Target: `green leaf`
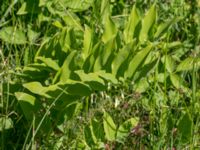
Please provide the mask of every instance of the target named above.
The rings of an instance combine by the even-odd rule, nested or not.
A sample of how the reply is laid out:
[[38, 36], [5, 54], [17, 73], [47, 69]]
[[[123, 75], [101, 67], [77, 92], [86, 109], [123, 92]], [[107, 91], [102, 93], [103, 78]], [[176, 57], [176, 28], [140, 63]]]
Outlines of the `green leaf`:
[[110, 141], [115, 141], [116, 133], [117, 129], [115, 124], [111, 116], [106, 112], [104, 112], [103, 119], [103, 123], [105, 135], [105, 138]]
[[120, 66], [122, 66], [122, 64], [126, 61], [127, 61], [129, 55], [131, 51], [132, 50], [135, 43], [135, 41], [131, 42], [128, 43], [130, 44], [125, 45], [122, 49], [118, 51], [112, 62], [111, 66], [112, 68], [112, 73], [116, 76], [117, 76]]
[[179, 19], [178, 18], [174, 18], [170, 20], [165, 22], [165, 23], [160, 24], [157, 29], [156, 34], [155, 32], [154, 38], [156, 38], [156, 39], [162, 36], [164, 32], [165, 33], [167, 31], [170, 26], [179, 21]]
[[132, 129], [137, 126], [139, 120], [137, 119], [139, 118], [132, 118], [125, 121], [125, 122], [120, 125], [117, 131], [117, 133], [116, 140], [120, 142], [123, 142], [125, 139], [129, 134], [131, 130]]
[[192, 70], [194, 61], [194, 58], [189, 57], [189, 58], [184, 59], [186, 60], [181, 61], [181, 62], [178, 66], [176, 70], [178, 72], [183, 71], [187, 71]]
[[26, 9], [27, 5], [27, 2], [24, 2], [20, 8], [17, 13], [17, 15], [24, 15], [28, 13]]
[[72, 80], [68, 79], [67, 81], [57, 84], [58, 88], [59, 87], [68, 93], [68, 94], [73, 95], [85, 96], [89, 96], [92, 92], [90, 87], [86, 84], [82, 82]]
[[37, 102], [35, 97], [29, 94], [21, 92], [16, 92], [15, 95], [19, 103], [21, 108], [22, 108], [24, 114], [27, 120], [31, 121], [33, 118], [33, 114], [40, 108]]
[[13, 128], [13, 122], [11, 118], [3, 117], [1, 117], [0, 120], [0, 132], [5, 131], [3, 130], [8, 130], [12, 128]]
[[101, 3], [101, 8], [100, 13], [102, 20], [102, 22], [104, 25], [107, 19], [110, 15], [111, 14], [110, 11], [110, 1], [108, 0], [102, 0]]
[[58, 64], [56, 63], [58, 62], [56, 62], [50, 58], [40, 57], [36, 57], [36, 60], [40, 60], [41, 61], [49, 67], [56, 71], [58, 71], [60, 68]]
[[24, 67], [23, 70], [23, 75], [27, 76], [25, 77], [32, 80], [36, 80], [40, 81], [43, 80], [48, 77], [50, 70], [46, 65], [42, 63], [42, 64], [35, 63]]
[[145, 17], [143, 18], [142, 22], [142, 26], [139, 37], [139, 40], [142, 42], [146, 41], [149, 37], [149, 34], [151, 29], [155, 23], [156, 21], [156, 5], [154, 4], [147, 13]]
[[133, 7], [127, 23], [124, 30], [124, 39], [126, 43], [129, 43], [133, 38], [135, 31], [136, 27], [138, 24], [140, 20], [139, 13], [138, 15], [137, 9], [135, 4]]
[[23, 84], [23, 88], [24, 87], [30, 91], [31, 92], [35, 94], [43, 96], [48, 98], [52, 98], [50, 96], [45, 93], [46, 92], [46, 88], [42, 86], [40, 82], [31, 82]]
[[22, 5], [19, 10], [18, 9], [17, 15], [24, 15], [28, 13], [35, 14], [40, 12], [39, 4], [39, 0], [33, 0], [35, 1], [31, 0], [26, 0]]
[[149, 53], [151, 51], [152, 47], [151, 45], [149, 46], [148, 46], [145, 48], [139, 51], [133, 58], [130, 62], [130, 63], [127, 70], [126, 70], [125, 74], [125, 78], [132, 78], [134, 74], [137, 70], [142, 64]]
[[67, 57], [64, 62], [61, 68], [57, 73], [54, 79], [53, 83], [57, 82], [58, 81], [64, 82], [70, 78], [71, 73], [74, 69], [74, 63], [73, 65], [74, 59], [77, 53], [75, 52], [77, 51], [72, 51]]
[[29, 42], [32, 44], [36, 41], [40, 34], [40, 33], [37, 32], [33, 30], [29, 27], [28, 29], [28, 33], [27, 34]]
[[5, 27], [0, 30], [0, 39], [4, 41], [5, 42], [7, 42], [13, 44], [26, 44], [27, 42], [25, 34], [23, 30], [22, 29], [18, 29], [14, 27], [10, 26], [9, 27]]
[[180, 77], [176, 74], [170, 74], [170, 79], [174, 87], [178, 89], [182, 87], [183, 86], [182, 83], [183, 85], [182, 81], [183, 82], [181, 77]]
[[95, 73], [99, 75], [98, 76], [102, 78], [108, 82], [108, 81], [114, 84], [118, 84], [118, 81], [113, 74], [109, 73], [106, 73], [106, 72], [102, 70], [103, 71], [99, 71]]
[[78, 16], [74, 13], [68, 10], [65, 12], [65, 11], [61, 13], [58, 13], [58, 15], [60, 15], [65, 23], [65, 24], [78, 30], [84, 31], [83, 30], [83, 28], [82, 28], [80, 20]]
[[104, 141], [104, 131], [103, 124], [101, 120], [97, 120], [95, 117], [94, 119], [92, 119], [91, 123], [93, 132], [97, 140], [99, 141], [101, 141], [99, 140]]
[[112, 17], [107, 16], [105, 22], [104, 27], [104, 31], [102, 36], [102, 40], [105, 44], [106, 43], [110, 40], [114, 38], [117, 34], [117, 28], [115, 24], [111, 18]]
[[106, 86], [105, 85], [104, 80], [99, 77], [98, 73], [89, 73], [87, 74], [83, 72], [85, 71], [81, 70], [76, 71], [74, 72], [79, 76], [80, 80], [88, 84], [89, 84], [90, 87], [94, 90], [100, 91], [105, 90]]
[[163, 64], [165, 65], [168, 72], [170, 73], [174, 72], [176, 65], [175, 67], [175, 62], [173, 58], [171, 56], [167, 55], [163, 57], [162, 60]]
[[88, 126], [85, 126], [84, 130], [84, 134], [86, 143], [90, 146], [94, 145], [96, 141], [95, 137], [93, 133], [91, 125], [86, 125]]
[[64, 6], [71, 9], [76, 12], [79, 12], [84, 11], [88, 9], [90, 8], [88, 7], [91, 7], [94, 1], [95, 0], [87, 0], [81, 1], [83, 0], [60, 0], [60, 3]]
[[135, 88], [136, 86], [135, 90], [136, 92], [141, 93], [146, 92], [150, 85], [149, 84], [146, 78], [142, 78], [144, 79], [140, 79], [137, 83], [136, 81]]
[[181, 142], [185, 143], [189, 142], [192, 137], [192, 120], [191, 116], [187, 113], [185, 113], [180, 119], [178, 123], [178, 127], [177, 127], [179, 132], [181, 136]]
[[104, 45], [104, 47], [99, 53], [98, 58], [97, 56], [96, 61], [94, 65], [94, 71], [97, 71], [103, 69], [104, 67], [108, 67], [106, 66], [109, 60], [109, 59], [115, 51], [115, 44], [116, 42], [114, 38], [110, 40]]
[[84, 39], [83, 44], [84, 42], [83, 52], [82, 50], [83, 56], [83, 58], [86, 59], [90, 53], [92, 47], [93, 39], [92, 41], [93, 37], [92, 39], [93, 34], [91, 29], [86, 25], [85, 26]]

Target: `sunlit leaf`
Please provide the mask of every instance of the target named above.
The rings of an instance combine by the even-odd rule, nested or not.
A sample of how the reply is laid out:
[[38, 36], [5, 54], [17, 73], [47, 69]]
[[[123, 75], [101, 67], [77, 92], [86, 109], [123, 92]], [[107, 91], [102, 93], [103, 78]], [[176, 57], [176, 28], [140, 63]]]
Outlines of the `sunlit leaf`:
[[0, 132], [14, 128], [13, 127], [13, 122], [11, 118], [3, 117], [1, 117], [0, 120]]
[[189, 57], [189, 58], [184, 59], [186, 60], [180, 61], [182, 62], [178, 65], [176, 70], [177, 72], [182, 71], [187, 71], [192, 70], [194, 61], [194, 58]]
[[129, 43], [133, 38], [135, 31], [136, 27], [138, 24], [140, 20], [139, 13], [138, 15], [137, 9], [135, 4], [133, 7], [127, 23], [124, 30], [124, 39], [126, 43]]
[[125, 78], [132, 78], [134, 74], [137, 70], [139, 66], [143, 63], [145, 59], [151, 50], [152, 48], [151, 44], [150, 46], [148, 46], [145, 48], [141, 50], [134, 56], [129, 65], [128, 68], [125, 73]]
[[152, 28], [156, 21], [156, 5], [154, 4], [147, 13], [142, 21], [142, 26], [139, 37], [139, 40], [142, 42], [146, 41], [149, 37], [149, 35], [151, 28]]
[[93, 34], [91, 29], [86, 25], [85, 25], [84, 40], [83, 56], [85, 58], [90, 54], [90, 50], [92, 47], [92, 42], [93, 44], [92, 38], [92, 34]]
[[117, 131], [116, 140], [120, 142], [123, 142], [125, 139], [130, 133], [131, 129], [135, 128], [137, 126], [138, 122], [138, 118], [132, 118], [125, 121], [125, 122], [120, 125]]
[[165, 22], [165, 23], [160, 24], [157, 29], [156, 34], [155, 32], [154, 38], [158, 38], [162, 36], [164, 32], [165, 33], [167, 31], [170, 26], [179, 21], [179, 19], [178, 18], [174, 18], [170, 20]]
[[99, 77], [98, 74], [99, 73], [89, 73], [87, 74], [83, 72], [85, 71], [81, 70], [76, 71], [74, 72], [79, 76], [80, 80], [88, 84], [89, 84], [89, 85], [93, 90], [97, 90], [100, 91], [105, 90], [106, 87], [105, 86], [104, 80]]
[[108, 16], [107, 16], [105, 21], [104, 28], [104, 32], [102, 36], [102, 40], [104, 43], [108, 43], [107, 42], [115, 37], [117, 33], [117, 28], [112, 19]]
[[110, 82], [114, 84], [117, 84], [118, 82], [118, 81], [113, 74], [109, 73], [107, 73], [104, 71], [99, 71], [95, 73], [99, 75], [98, 76], [102, 78], [108, 82]]
[[72, 51], [67, 57], [64, 62], [62, 66], [58, 72], [57, 73], [54, 80], [54, 83], [58, 81], [63, 81], [63, 82], [70, 78], [71, 72], [73, 69], [74, 64], [73, 66], [73, 64], [74, 58], [76, 54], [76, 51]]
[[27, 120], [32, 120], [33, 118], [34, 112], [36, 112], [39, 107], [36, 101], [36, 98], [33, 96], [29, 94], [21, 92], [16, 92], [15, 95], [20, 105]]
[[167, 55], [163, 57], [162, 60], [162, 61], [166, 68], [169, 73], [172, 73], [175, 69], [176, 65], [175, 67], [175, 61], [171, 56]]
[[170, 79], [174, 87], [176, 87], [178, 89], [182, 87], [182, 85], [183, 81], [182, 81], [181, 77], [176, 74], [170, 74]]
[[42, 86], [43, 85], [39, 82], [34, 81], [36, 82], [31, 82], [23, 84], [23, 88], [24, 87], [30, 91], [31, 92], [35, 94], [43, 96], [48, 98], [52, 98], [50, 97], [46, 94], [45, 93], [46, 88]]
[[117, 129], [115, 124], [111, 116], [106, 112], [104, 112], [103, 119], [104, 130], [105, 134], [105, 138], [110, 141], [114, 141], [116, 136], [116, 133]]
[[56, 61], [55, 61], [50, 58], [40, 57], [36, 57], [36, 59], [41, 61], [47, 65], [49, 67], [57, 71], [60, 69], [60, 68]]
[[0, 39], [6, 42], [13, 44], [26, 44], [27, 42], [25, 34], [23, 30], [22, 29], [18, 29], [14, 27], [8, 26], [10, 27], [5, 27], [0, 30]]
[[64, 6], [71, 9], [76, 12], [78, 12], [86, 10], [90, 7], [91, 7], [91, 4], [92, 6], [94, 0], [60, 0], [60, 3]]
[[91, 88], [86, 84], [82, 82], [71, 80], [68, 79], [67, 81], [60, 83], [57, 85], [59, 87], [68, 93], [68, 94], [73, 95], [88, 96], [92, 93]]

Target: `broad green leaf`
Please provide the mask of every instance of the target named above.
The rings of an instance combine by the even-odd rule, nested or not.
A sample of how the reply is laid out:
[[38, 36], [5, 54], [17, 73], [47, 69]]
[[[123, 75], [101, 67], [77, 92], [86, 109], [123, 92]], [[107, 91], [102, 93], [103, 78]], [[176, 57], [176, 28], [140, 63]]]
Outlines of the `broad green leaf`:
[[136, 81], [135, 87], [135, 91], [139, 93], [141, 93], [146, 92], [150, 85], [149, 84], [146, 78], [142, 78], [144, 79], [140, 79], [137, 83]]
[[162, 36], [164, 32], [165, 33], [167, 31], [170, 26], [179, 21], [179, 19], [178, 18], [174, 18], [166, 22], [159, 25], [156, 32], [154, 36], [155, 39], [156, 37], [156, 39]]
[[139, 119], [137, 118], [132, 118], [125, 121], [125, 122], [120, 125], [117, 131], [116, 140], [120, 142], [123, 142], [124, 141], [126, 137], [128, 137], [129, 134], [131, 130], [132, 129], [136, 127], [138, 123]]
[[76, 51], [72, 51], [67, 57], [64, 62], [63, 65], [56, 75], [54, 81], [54, 83], [58, 81], [64, 82], [68, 79], [70, 78], [71, 73], [73, 70], [74, 69], [73, 64], [74, 58], [76, 55], [77, 54]]
[[113, 74], [109, 73], [107, 73], [104, 71], [99, 71], [95, 73], [99, 75], [98, 76], [102, 78], [108, 82], [108, 81], [114, 84], [118, 84], [118, 81]]
[[68, 10], [67, 11], [62, 13], [58, 13], [62, 18], [65, 23], [65, 24], [69, 26], [77, 29], [78, 30], [84, 31], [83, 30], [83, 29], [81, 25], [79, 17], [74, 13]]
[[25, 75], [27, 79], [35, 80], [39, 80], [40, 81], [46, 79], [44, 78], [48, 78], [50, 70], [46, 65], [42, 63], [42, 64], [35, 63], [24, 67], [23, 70], [23, 75]]
[[133, 7], [127, 23], [124, 30], [124, 39], [126, 43], [130, 43], [128, 42], [132, 41], [135, 31], [136, 27], [138, 24], [140, 20], [139, 13], [138, 15], [137, 9], [135, 4]]
[[44, 37], [44, 39], [35, 56], [35, 60], [36, 62], [36, 57], [42, 56], [40, 57], [50, 58], [55, 60], [59, 60], [58, 61], [59, 66], [61, 66], [66, 58], [67, 57], [67, 53], [64, 51], [60, 41], [61, 41], [61, 37], [59, 37], [63, 34], [60, 32], [59, 32], [52, 37]]
[[51, 24], [60, 29], [63, 29], [63, 26], [61, 22], [56, 20], [57, 21], [55, 21]]
[[109, 15], [110, 17], [110, 1], [108, 0], [102, 0], [101, 3], [101, 8], [100, 13], [102, 20], [102, 22], [104, 25], [107, 19]]
[[97, 71], [108, 68], [109, 66], [106, 64], [109, 63], [110, 57], [112, 57], [113, 53], [114, 55], [115, 49], [115, 45], [116, 43], [115, 38], [114, 38], [110, 40], [105, 44], [104, 45], [102, 48], [103, 49], [100, 49], [97, 57], [95, 62], [93, 70], [96, 71]]
[[[86, 68], [90, 69], [88, 68], [90, 68], [91, 71], [97, 71], [101, 70], [102, 66], [101, 57], [101, 53], [103, 50], [104, 46], [105, 45], [101, 43], [103, 42], [98, 42], [97, 45], [96, 43], [94, 47], [93, 47], [91, 55], [89, 56], [85, 62], [83, 67]], [[88, 65], [90, 66], [85, 66]]]
[[162, 60], [162, 61], [166, 68], [169, 73], [170, 73], [174, 72], [176, 65], [175, 67], [175, 62], [173, 58], [171, 56], [167, 55], [163, 57]]
[[105, 44], [106, 43], [110, 40], [114, 38], [117, 34], [117, 28], [112, 19], [110, 18], [112, 17], [107, 16], [105, 22], [104, 27], [104, 31], [102, 36], [102, 40]]
[[181, 136], [181, 142], [185, 143], [189, 142], [192, 137], [192, 119], [190, 115], [191, 114], [185, 113], [180, 119], [178, 123], [178, 131]]
[[143, 78], [147, 77], [151, 72], [153, 72], [159, 61], [160, 60], [156, 58], [155, 60], [152, 60], [148, 63], [143, 66], [142, 65], [141, 71], [137, 72], [134, 77], [135, 82], [136, 81], [139, 81]]
[[125, 59], [126, 61], [128, 57], [130, 52], [126, 50], [123, 49], [119, 51], [114, 59], [112, 63], [112, 73], [115, 75], [117, 75], [119, 69], [122, 64], [123, 62], [124, 64]]
[[14, 128], [13, 127], [13, 122], [11, 118], [3, 117], [1, 117], [0, 120], [0, 132]]
[[56, 71], [58, 71], [60, 68], [56, 61], [55, 61], [50, 58], [40, 57], [36, 57], [36, 60], [40, 60], [41, 61], [49, 67]]
[[115, 141], [116, 133], [117, 129], [115, 124], [111, 116], [106, 112], [104, 112], [103, 119], [103, 123], [105, 135], [105, 138], [109, 141]]
[[125, 78], [132, 78], [134, 74], [137, 70], [142, 64], [149, 53], [151, 51], [152, 47], [151, 45], [149, 46], [148, 46], [145, 48], [141, 50], [134, 56], [129, 65], [128, 68], [125, 73]]
[[79, 12], [84, 11], [88, 9], [90, 8], [88, 7], [91, 7], [94, 1], [95, 0], [83, 0], [85, 1], [81, 0], [60, 0], [61, 5], [63, 5], [63, 6], [71, 9], [76, 12]]
[[45, 93], [46, 92], [46, 88], [42, 86], [40, 82], [31, 82], [23, 84], [23, 88], [24, 87], [30, 91], [31, 92], [35, 94], [49, 98], [52, 98], [50, 96]]
[[33, 115], [36, 110], [37, 112], [38, 107], [39, 108], [38, 104], [36, 104], [36, 98], [33, 96], [29, 94], [21, 92], [16, 92], [15, 95], [19, 103], [21, 108], [22, 108], [24, 114], [27, 120], [31, 121], [33, 119]]
[[183, 46], [183, 45], [184, 44], [179, 41], [174, 41], [176, 42], [167, 43], [167, 48], [170, 49], [177, 48]]
[[90, 87], [94, 90], [100, 91], [105, 90], [106, 87], [105, 86], [104, 80], [99, 77], [98, 74], [99, 73], [89, 73], [87, 74], [83, 72], [85, 71], [81, 70], [76, 71], [74, 72], [79, 76], [80, 80], [88, 84], [89, 84]]
[[[35, 58], [41, 56], [51, 57], [52, 49], [49, 48], [52, 47], [53, 40], [48, 37], [49, 38], [44, 38], [44, 39], [41, 44], [39, 48], [36, 53]], [[34, 61], [36, 61], [35, 59]]]
[[176, 70], [178, 72], [183, 71], [187, 71], [192, 70], [194, 61], [194, 58], [189, 57], [189, 58], [184, 59], [186, 60], [181, 61], [181, 62], [178, 66]]
[[86, 126], [85, 125], [84, 131], [85, 139], [88, 145], [92, 147], [92, 145], [96, 144], [97, 140], [94, 134], [93, 130], [93, 126], [91, 124]]
[[40, 12], [39, 4], [39, 0], [33, 0], [35, 1], [31, 0], [26, 0], [22, 5], [19, 10], [18, 9], [17, 15], [24, 15], [28, 13], [35, 14]]
[[93, 44], [92, 37], [93, 35], [91, 34], [93, 34], [91, 29], [86, 25], [85, 25], [84, 40], [83, 55], [84, 59], [86, 59], [86, 56], [87, 58], [90, 53], [90, 49], [92, 48], [92, 42]]
[[142, 26], [139, 37], [139, 40], [142, 42], [146, 41], [149, 37], [149, 34], [151, 29], [155, 23], [156, 21], [156, 5], [154, 4], [147, 13], [145, 17], [143, 18], [142, 22]]
[[5, 27], [0, 30], [0, 39], [4, 41], [5, 42], [7, 42], [13, 44], [26, 44], [27, 42], [25, 34], [23, 30], [22, 29], [18, 29], [14, 27], [8, 26], [10, 27]]
[[102, 66], [105, 66], [108, 61], [108, 60], [112, 53], [113, 54], [115, 51], [115, 41], [116, 43], [115, 39], [112, 39], [108, 41], [105, 45], [103, 51], [100, 52], [101, 62]]
[[74, 31], [73, 27], [71, 28], [66, 27], [64, 28], [63, 28], [61, 33], [60, 36], [59, 42], [62, 48], [62, 52], [63, 50], [65, 53], [69, 53], [67, 52], [72, 49], [76, 49], [75, 47], [76, 43], [75, 45], [76, 40]]
[[85, 96], [89, 96], [92, 92], [90, 87], [86, 84], [82, 82], [72, 80], [68, 79], [67, 81], [60, 83], [57, 85], [59, 87], [68, 93], [68, 94], [73, 95]]
[[27, 5], [27, 2], [24, 2], [20, 8], [17, 13], [17, 15], [24, 15], [28, 13], [26, 9]]
[[40, 33], [37, 32], [33, 30], [29, 27], [28, 29], [28, 33], [27, 34], [29, 42], [32, 44], [36, 41], [40, 34]]
[[104, 137], [105, 139], [104, 135], [104, 131], [103, 124], [101, 120], [97, 120], [95, 117], [94, 119], [92, 119], [91, 123], [93, 132], [97, 140], [100, 141], [98, 140], [104, 141]]
[[180, 77], [176, 74], [170, 74], [170, 79], [174, 87], [178, 89], [182, 87], [183, 85], [182, 86], [183, 82], [181, 77]]
[[95, 64], [95, 59], [93, 54], [92, 54], [88, 56], [84, 62], [82, 69], [87, 73], [91, 71], [93, 68], [94, 62]]
[[121, 65], [126, 61], [127, 61], [129, 55], [132, 50], [135, 43], [135, 41], [131, 42], [128, 42], [130, 43], [126, 45], [121, 49], [119, 50], [113, 60], [111, 65], [112, 69], [112, 73], [116, 76], [118, 72]]

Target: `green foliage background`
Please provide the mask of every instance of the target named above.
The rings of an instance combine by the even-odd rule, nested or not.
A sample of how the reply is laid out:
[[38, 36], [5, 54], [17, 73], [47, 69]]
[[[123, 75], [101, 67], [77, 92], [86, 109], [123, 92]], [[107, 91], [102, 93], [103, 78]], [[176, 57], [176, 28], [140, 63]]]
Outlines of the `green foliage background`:
[[169, 1], [163, 0], [117, 0], [34, 0], [1, 0], [0, 5], [0, 80], [1, 84], [0, 91], [0, 129], [1, 149], [104, 149], [108, 150], [116, 149], [200, 149], [200, 143], [200, 69], [200, 1], [174, 0]]

